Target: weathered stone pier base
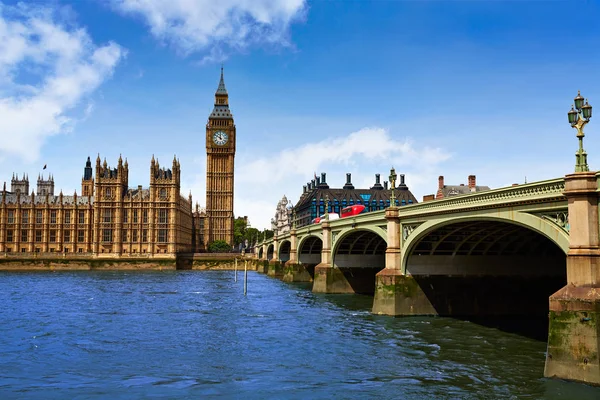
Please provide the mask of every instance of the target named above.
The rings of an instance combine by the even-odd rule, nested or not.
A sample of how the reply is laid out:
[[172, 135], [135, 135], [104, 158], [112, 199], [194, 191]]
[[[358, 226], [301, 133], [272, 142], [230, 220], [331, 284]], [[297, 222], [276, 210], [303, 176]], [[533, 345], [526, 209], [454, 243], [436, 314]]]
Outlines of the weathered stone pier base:
[[312, 282], [313, 278], [310, 270], [312, 269], [314, 275], [314, 267], [310, 268], [308, 265], [292, 263], [285, 263], [284, 269], [283, 282]]
[[272, 261], [269, 261], [267, 275], [273, 277], [282, 278], [284, 274], [284, 270], [282, 262], [270, 260]]
[[600, 364], [599, 360], [600, 340], [600, 288], [588, 287], [576, 287], [569, 284], [550, 297], [549, 329], [547, 353], [544, 376], [549, 377], [555, 377], [582, 382], [595, 385], [600, 385]]
[[506, 276], [482, 275], [402, 275], [399, 270], [385, 269], [376, 276], [376, 285], [373, 313], [398, 316], [405, 315], [435, 315], [457, 317], [519, 317], [546, 318], [548, 310], [548, 298], [566, 283], [564, 276]]
[[406, 315], [437, 315], [437, 312], [415, 279], [411, 276], [402, 274], [400, 270], [392, 269], [385, 269], [376, 274], [375, 292], [372, 313], [377, 314], [395, 316]]
[[268, 272], [268, 268], [269, 262], [265, 259], [259, 259], [256, 264], [256, 271], [260, 273], [266, 274]]
[[565, 195], [568, 199], [568, 214], [570, 226], [569, 237], [569, 251], [567, 255], [567, 285], [552, 295], [549, 304], [549, 333], [544, 376], [578, 381], [600, 386], [600, 368], [599, 364], [600, 336], [600, 244], [599, 237], [598, 184], [600, 180], [600, 173], [588, 172], [580, 172], [565, 176]]
[[315, 267], [313, 289], [313, 293], [322, 293], [337, 294], [354, 293], [353, 289], [342, 272], [339, 268], [334, 268], [327, 264], [320, 264]]

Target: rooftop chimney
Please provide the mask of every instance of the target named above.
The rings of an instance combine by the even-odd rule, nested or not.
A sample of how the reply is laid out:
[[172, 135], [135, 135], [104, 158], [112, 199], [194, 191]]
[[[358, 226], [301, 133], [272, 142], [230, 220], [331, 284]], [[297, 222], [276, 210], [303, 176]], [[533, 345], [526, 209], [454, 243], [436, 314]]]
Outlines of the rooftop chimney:
[[468, 187], [474, 192], [476, 189], [476, 176], [474, 175], [469, 175], [468, 178]]
[[384, 190], [388, 190], [388, 181], [384, 181]]
[[324, 173], [321, 173], [321, 179], [319, 187], [321, 188], [328, 189], [329, 187], [327, 183], [326, 182], [326, 173], [322, 172]]
[[398, 186], [398, 190], [408, 190], [408, 188], [405, 183], [405, 176], [404, 174], [400, 174], [400, 184]]
[[438, 187], [439, 189], [443, 189], [444, 185], [444, 176], [439, 176], [438, 181]]
[[344, 189], [354, 189], [354, 187], [351, 182], [351, 173], [346, 173], [346, 183], [343, 188]]
[[371, 189], [379, 190], [383, 190], [383, 187], [380, 182], [380, 174], [376, 173], [378, 174], [375, 174], [376, 181], [375, 184]]
[[307, 191], [307, 186], [305, 185], [303, 185], [303, 193], [306, 193]]

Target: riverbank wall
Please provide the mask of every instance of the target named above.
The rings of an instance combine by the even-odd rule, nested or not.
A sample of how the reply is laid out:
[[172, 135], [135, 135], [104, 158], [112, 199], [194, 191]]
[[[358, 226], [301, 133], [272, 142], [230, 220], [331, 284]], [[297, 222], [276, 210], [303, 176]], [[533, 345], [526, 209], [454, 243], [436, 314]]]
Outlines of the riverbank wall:
[[257, 270], [257, 263], [255, 259], [244, 258], [238, 254], [226, 253], [196, 253], [165, 257], [95, 257], [91, 255], [71, 254], [18, 255], [6, 255], [0, 256], [0, 271], [79, 271], [102, 270], [126, 270], [130, 271], [155, 270], [235, 270], [237, 257], [237, 270], [243, 270], [246, 261], [248, 270]]

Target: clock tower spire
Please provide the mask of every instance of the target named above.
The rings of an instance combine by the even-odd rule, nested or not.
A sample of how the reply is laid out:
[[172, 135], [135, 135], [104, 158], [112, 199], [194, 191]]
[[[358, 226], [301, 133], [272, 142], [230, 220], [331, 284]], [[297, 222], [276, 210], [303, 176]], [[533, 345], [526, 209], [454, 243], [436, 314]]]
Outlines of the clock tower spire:
[[229, 108], [228, 93], [225, 86], [223, 68], [222, 66], [219, 84], [215, 94], [215, 102], [213, 110], [208, 119], [206, 130], [207, 171], [206, 182], [206, 211], [207, 215], [204, 238], [205, 242], [205, 249], [211, 243], [217, 240], [223, 240], [233, 246], [233, 227], [234, 223], [233, 204], [234, 182], [234, 160], [235, 154], [236, 132], [233, 116]]

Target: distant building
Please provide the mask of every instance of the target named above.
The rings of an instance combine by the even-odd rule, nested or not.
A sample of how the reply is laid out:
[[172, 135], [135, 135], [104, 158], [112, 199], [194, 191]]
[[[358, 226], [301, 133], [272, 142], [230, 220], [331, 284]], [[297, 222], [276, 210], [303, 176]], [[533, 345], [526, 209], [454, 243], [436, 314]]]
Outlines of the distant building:
[[438, 181], [438, 189], [435, 195], [427, 195], [423, 197], [423, 201], [428, 201], [436, 199], [441, 199], [450, 197], [458, 195], [462, 195], [472, 193], [490, 190], [490, 186], [478, 186], [476, 183], [476, 175], [468, 175], [468, 184], [450, 185], [445, 185], [444, 176], [439, 176]]
[[0, 253], [91, 253], [96, 256], [119, 257], [123, 255], [142, 254], [171, 257], [180, 252], [190, 251], [193, 234], [191, 196], [187, 199], [180, 195], [180, 162], [174, 158], [171, 169], [161, 168], [153, 156], [150, 165], [150, 188], [129, 188], [128, 183], [128, 163], [120, 157], [116, 168], [111, 168], [97, 156], [94, 175], [90, 158], [86, 161], [81, 186], [83, 195], [54, 195], [54, 178], [38, 176], [36, 192], [29, 193], [29, 180], [25, 174], [22, 179], [13, 176], [10, 192], [4, 187], [0, 195]]
[[[326, 174], [322, 173], [320, 178], [316, 177], [303, 186], [303, 192], [295, 207], [297, 227], [310, 224], [313, 219], [325, 213], [325, 199], [327, 195], [329, 202], [328, 213], [339, 213], [341, 209], [348, 206], [361, 204], [365, 206], [365, 212], [380, 210], [390, 207], [390, 199], [391, 191], [388, 187], [388, 182], [380, 183], [380, 174], [375, 174], [375, 183], [370, 189], [356, 189], [351, 182], [351, 173], [346, 173], [346, 182], [343, 188], [333, 189], [326, 183]], [[395, 188], [396, 205], [401, 206], [418, 202], [405, 183], [404, 174], [400, 174], [400, 184]]]
[[271, 228], [275, 235], [280, 235], [290, 231], [291, 227], [292, 215], [292, 208], [285, 194], [282, 199], [278, 203], [276, 210], [275, 216], [271, 220]]
[[192, 213], [192, 230], [193, 234], [192, 239], [192, 250], [195, 252], [206, 252], [207, 248], [205, 238], [205, 232], [207, 217], [206, 208], [200, 206], [196, 202], [195, 209]]

